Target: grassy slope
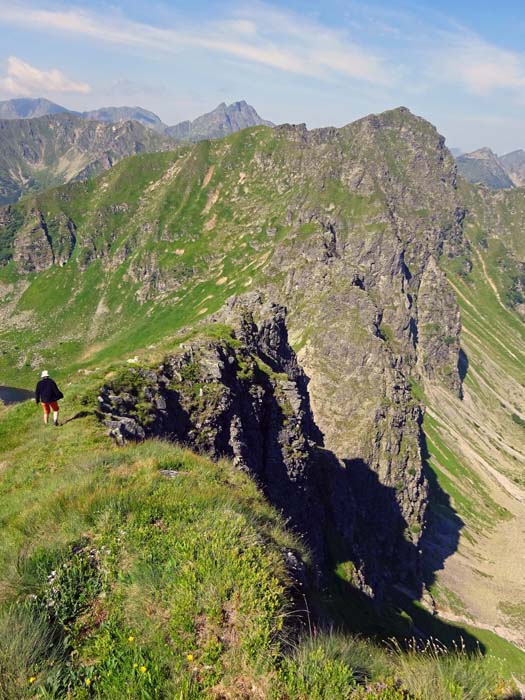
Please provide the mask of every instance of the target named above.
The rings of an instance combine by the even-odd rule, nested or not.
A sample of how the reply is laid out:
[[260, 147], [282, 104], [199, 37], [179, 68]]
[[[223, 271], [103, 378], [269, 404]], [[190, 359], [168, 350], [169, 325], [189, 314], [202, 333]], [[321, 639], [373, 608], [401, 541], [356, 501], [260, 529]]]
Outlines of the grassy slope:
[[[101, 261], [93, 262], [81, 280], [75, 264], [30, 277], [31, 284], [18, 301], [16, 314], [34, 314], [30, 326], [7, 329], [0, 336], [2, 382], [32, 386], [35, 368], [48, 363], [59, 377], [71, 376], [79, 368], [105, 367], [115, 358], [135, 355], [142, 347], [149, 356], [173, 340], [166, 336], [166, 327], [173, 335], [221, 306], [229, 295], [250, 288], [267, 259], [270, 248], [286, 232], [278, 228], [270, 238], [266, 232], [277, 221], [283, 221], [289, 204], [306, 183], [291, 183], [282, 196], [268, 204], [265, 190], [240, 182], [238, 165], [255, 149], [255, 142], [271, 151], [275, 132], [263, 128], [246, 130], [212, 147], [206, 143], [174, 153], [139, 156], [122, 163], [96, 180], [73, 186], [74, 197], [64, 200], [62, 188], [39, 196], [37, 205], [50, 214], [62, 210], [79, 222], [79, 237], [91, 236], [99, 246], [115, 235], [114, 248], [141, 240], [146, 222], [158, 221], [156, 232], [146, 250], [132, 255], [119, 271], [105, 269]], [[431, 455], [430, 462], [467, 526], [463, 531], [466, 541], [478, 538], [495, 523], [509, 517], [508, 504], [495, 495], [486, 477], [457, 446], [457, 424], [467, 429], [469, 442], [496, 469], [503, 471], [500, 460], [494, 458], [498, 429], [504, 424], [506, 445], [520, 445], [521, 428], [502, 404], [519, 389], [518, 383], [503, 384], [505, 391], [498, 392], [494, 385], [505, 381], [505, 375], [518, 379], [520, 372], [520, 322], [514, 314], [504, 313], [478, 265], [468, 283], [450, 269], [450, 279], [463, 294], [462, 303], [465, 345], [471, 364], [465, 385], [477, 402], [467, 421], [448, 411], [445, 416], [436, 407], [446, 406], [451, 397], [429, 397], [431, 410], [426, 424]], [[160, 302], [139, 303], [136, 295], [142, 284], [129, 279], [130, 263], [143, 263], [148, 252], [154, 253], [160, 267], [181, 282], [176, 289], [160, 293]], [[356, 198], [348, 204], [360, 225], [373, 217], [374, 202]], [[510, 450], [504, 468], [517, 485], [522, 477]], [[7, 285], [17, 280], [11, 264], [0, 271], [0, 281]], [[444, 577], [442, 597], [453, 599], [455, 582]], [[125, 215], [111, 211], [111, 206], [126, 201], [131, 210]], [[478, 427], [495, 421], [496, 438]], [[218, 189], [220, 194], [211, 214], [206, 208]], [[339, 191], [326, 191], [326, 203], [342, 195]], [[147, 203], [138, 196], [147, 186], [152, 188]], [[495, 648], [504, 643], [495, 638], [488, 647]], [[488, 374], [484, 368], [489, 358], [493, 363]], [[57, 344], [55, 328], [60, 328], [61, 341]], [[461, 417], [466, 412], [456, 404], [455, 410]], [[209, 256], [210, 242], [218, 254]], [[480, 299], [486, 312], [479, 317]], [[64, 463], [69, 471], [71, 454]], [[517, 394], [512, 405], [520, 405]], [[506, 647], [511, 657], [516, 652]], [[462, 613], [461, 594], [458, 606]]]
[[[19, 298], [14, 311], [16, 315], [31, 314], [31, 322], [3, 332], [0, 340], [3, 350], [0, 360], [2, 375], [13, 382], [24, 383], [34, 367], [44, 362], [58, 368], [74, 364], [81, 366], [86, 359], [103, 361], [117, 356], [131, 348], [145, 347], [165, 336], [167, 327], [176, 331], [220, 307], [228, 296], [248, 288], [271, 243], [263, 230], [252, 231], [253, 211], [246, 209], [247, 193], [231, 178], [238, 172], [237, 161], [253, 149], [253, 139], [271, 141], [271, 130], [265, 129], [262, 137], [243, 132], [230, 138], [226, 155], [216, 145], [214, 153], [207, 142], [179, 152], [139, 156], [121, 163], [97, 180], [75, 185], [69, 190], [71, 197], [64, 203], [61, 188], [37, 197], [34, 203], [51, 217], [62, 211], [77, 222], [79, 244], [72, 264], [29, 277], [30, 286]], [[88, 238], [100, 249], [113, 239], [113, 251], [127, 243], [134, 251], [137, 242], [144, 238], [144, 226], [156, 221], [156, 229], [147, 244], [116, 270], [104, 268], [101, 262], [92, 263], [83, 275], [76, 266], [82, 263], [82, 245]], [[136, 298], [143, 283], [130, 278], [129, 269], [132, 264], [139, 268], [153, 264], [167, 277], [172, 288], [164, 294], [155, 289], [156, 302]], [[205, 230], [212, 217], [204, 213], [215, 182], [222, 183], [221, 201], [214, 207], [213, 228]], [[0, 270], [0, 283], [12, 284], [16, 277], [12, 263]], [[111, 212], [111, 206], [125, 201], [129, 208], [125, 215]], [[212, 181], [203, 187], [203, 181], [211, 166], [216, 166]], [[257, 200], [264, 203], [264, 193], [250, 193], [255, 209]], [[231, 204], [239, 199], [243, 200], [237, 215], [232, 212]], [[61, 345], [56, 342], [56, 328], [60, 329]], [[7, 301], [16, 294], [11, 287], [6, 297]], [[141, 200], [141, 194], [149, 187], [147, 199]], [[170, 240], [170, 245], [159, 239], [163, 236]], [[31, 199], [24, 206], [34, 206]], [[215, 252], [210, 254], [211, 241]]]
[[459, 273], [456, 261], [444, 261], [448, 277], [460, 304], [462, 320], [462, 346], [468, 360], [464, 401], [455, 400], [437, 387], [427, 387], [427, 411], [425, 426], [430, 456], [429, 462], [440, 484], [450, 496], [452, 509], [463, 521], [459, 551], [449, 559], [433, 589], [443, 614], [465, 621], [474, 619], [524, 647], [525, 641], [520, 615], [508, 607], [525, 600], [525, 588], [520, 560], [513, 553], [522, 531], [525, 495], [525, 431], [523, 425], [525, 398], [525, 325], [522, 319], [504, 303], [508, 280], [502, 271], [500, 254], [495, 254], [501, 241], [490, 237], [491, 233], [481, 217], [472, 194], [471, 213], [466, 220], [466, 231], [472, 246], [473, 271], [467, 275]]
[[[385, 698], [384, 682], [388, 683], [391, 700], [409, 699], [405, 690], [396, 689], [396, 682], [415, 692], [425, 678], [422, 698], [493, 698], [499, 674], [517, 670], [520, 658], [510, 658], [505, 667], [477, 656], [441, 654], [434, 646], [421, 653], [396, 652], [350, 636], [308, 635], [292, 623], [299, 620], [284, 562], [283, 551], [302, 549], [250, 480], [225, 461], [213, 463], [182, 448], [156, 441], [120, 448], [113, 446], [94, 417], [88, 398], [102, 379], [102, 372], [85, 377], [67, 387], [62, 428], [45, 427], [32, 402], [1, 409], [0, 518], [3, 533], [0, 555], [0, 699], [31, 698], [181, 698], [319, 698]], [[160, 470], [178, 470], [173, 479], [162, 475]], [[361, 684], [366, 682], [378, 688], [365, 692]], [[509, 644], [498, 653], [512, 651]]]
[[[13, 697], [23, 697], [29, 677], [36, 676], [39, 687], [46, 687], [51, 697], [63, 697], [64, 683], [76, 688], [71, 697], [90, 697], [85, 681], [93, 680], [95, 697], [152, 697], [156, 687], [162, 688], [162, 696], [198, 697], [201, 690], [241, 674], [260, 657], [266, 664], [276, 655], [278, 634], [288, 605], [285, 595], [288, 585], [281, 548], [296, 546], [276, 516], [247, 478], [225, 462], [216, 464], [182, 449], [156, 442], [118, 450], [108, 441], [92, 415], [69, 421], [57, 431], [43, 426], [31, 403], [5, 410], [0, 429], [4, 448], [0, 486], [2, 534], [0, 595], [4, 603], [34, 595], [46, 610], [50, 603], [70, 640], [59, 638], [56, 666], [50, 667], [45, 650], [39, 659], [13, 659]], [[78, 385], [67, 388], [67, 414], [86, 410], [78, 400]], [[174, 479], [161, 476], [160, 468], [180, 471]], [[48, 577], [52, 570], [59, 573], [50, 584]], [[73, 648], [75, 662], [65, 659]], [[5, 618], [1, 644], [6, 644]], [[88, 590], [83, 601], [80, 588]], [[90, 568], [90, 556], [97, 564]]]

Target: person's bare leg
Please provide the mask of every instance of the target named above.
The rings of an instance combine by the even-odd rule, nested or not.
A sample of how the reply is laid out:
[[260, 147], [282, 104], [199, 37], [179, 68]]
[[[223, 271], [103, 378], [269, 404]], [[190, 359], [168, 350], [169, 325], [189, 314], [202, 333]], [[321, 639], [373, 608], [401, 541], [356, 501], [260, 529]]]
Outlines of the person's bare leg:
[[58, 419], [59, 411], [53, 411], [53, 417], [54, 425], [57, 426], [58, 424]]
[[44, 413], [44, 422], [47, 426], [49, 418], [49, 413], [45, 412]]

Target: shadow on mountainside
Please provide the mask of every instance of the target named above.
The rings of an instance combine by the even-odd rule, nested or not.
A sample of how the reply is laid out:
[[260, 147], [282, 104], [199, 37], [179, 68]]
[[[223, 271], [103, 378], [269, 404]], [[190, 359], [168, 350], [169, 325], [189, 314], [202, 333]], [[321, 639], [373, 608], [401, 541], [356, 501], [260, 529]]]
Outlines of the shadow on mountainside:
[[427, 524], [420, 541], [424, 583], [428, 588], [436, 581], [436, 571], [441, 570], [446, 559], [456, 551], [459, 545], [460, 533], [464, 526], [464, 522], [453, 508], [449, 495], [440, 487], [435, 474], [429, 462], [430, 455], [423, 430], [421, 436], [421, 447], [423, 462], [423, 471], [429, 486], [429, 506], [427, 512]]
[[22, 402], [34, 398], [34, 392], [29, 390], [15, 387], [1, 385], [0, 388], [0, 401], [7, 405]]
[[[429, 483], [430, 514], [426, 528], [417, 546], [404, 537], [407, 525], [397, 501], [395, 489], [382, 485], [375, 473], [363, 459], [345, 460], [343, 465], [330, 451], [321, 448], [317, 451], [318, 475], [317, 489], [322, 493], [326, 519], [323, 528], [327, 545], [327, 557], [321, 589], [315, 588], [309, 594], [314, 621], [319, 627], [334, 626], [351, 633], [366, 633], [382, 638], [394, 635], [399, 639], [432, 636], [448, 646], [484, 652], [485, 648], [474, 635], [433, 615], [419, 604], [427, 587], [434, 581], [436, 572], [442, 568], [444, 562], [457, 548], [463, 523], [451, 507], [449, 497], [440, 487], [428, 464], [428, 452], [423, 438], [425, 464], [424, 471]], [[360, 579], [360, 584], [370, 595], [360, 592], [350, 581], [356, 574]], [[351, 505], [355, 517], [350, 523], [343, 517]]]
[[[440, 487], [428, 463], [428, 451], [421, 424], [420, 437], [424, 472], [429, 485], [428, 519], [419, 541], [401, 511], [401, 492], [410, 485], [386, 486], [366, 460], [358, 456], [341, 460], [324, 446], [323, 434], [315, 422], [308, 391], [309, 378], [300, 367], [293, 364], [294, 356], [287, 346], [285, 328], [274, 343], [247, 350], [212, 342], [166, 360], [159, 370], [134, 369], [100, 390], [99, 409], [116, 440], [139, 440], [154, 436], [184, 443], [215, 458], [228, 457], [241, 469], [249, 473], [270, 501], [282, 513], [290, 528], [301, 535], [310, 547], [314, 561], [311, 591], [314, 609], [319, 609], [319, 624], [333, 624], [358, 631], [380, 628], [386, 636], [397, 630], [400, 637], [431, 634], [446, 643], [463, 641], [467, 648], [477, 648], [477, 640], [463, 630], [442, 622], [416, 603], [428, 597], [427, 590], [448, 557], [456, 551], [463, 523], [450, 504], [450, 498]], [[270, 374], [248, 359], [255, 352], [271, 370]], [[370, 626], [361, 620], [363, 615], [371, 621]]]
[[458, 373], [462, 384], [465, 379], [467, 375], [469, 367], [469, 362], [468, 357], [463, 349], [460, 348], [458, 355], [458, 364], [457, 362]]

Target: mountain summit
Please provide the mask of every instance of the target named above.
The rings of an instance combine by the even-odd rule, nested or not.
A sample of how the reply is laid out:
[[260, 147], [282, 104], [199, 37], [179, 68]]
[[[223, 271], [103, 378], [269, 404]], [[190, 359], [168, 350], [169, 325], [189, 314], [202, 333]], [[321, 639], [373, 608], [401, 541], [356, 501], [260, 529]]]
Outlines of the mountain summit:
[[474, 184], [482, 184], [492, 189], [506, 189], [525, 186], [525, 151], [517, 150], [499, 157], [489, 148], [484, 147], [472, 152], [457, 156], [458, 171], [465, 179]]
[[513, 187], [513, 183], [500, 159], [491, 149], [484, 147], [470, 153], [464, 154], [457, 158], [457, 164], [459, 173], [469, 181], [474, 184], [483, 184], [493, 189], [505, 189]]
[[0, 101], [0, 119], [28, 119], [64, 113], [68, 113], [81, 118], [107, 123], [118, 123], [124, 121], [135, 121], [160, 133], [178, 140], [197, 141], [209, 138], [221, 138], [244, 128], [260, 125], [274, 126], [272, 122], [261, 118], [254, 108], [243, 100], [228, 105], [223, 102], [213, 110], [196, 118], [192, 121], [188, 120], [169, 126], [163, 122], [158, 115], [139, 106], [104, 107], [82, 112], [71, 110], [43, 98], [23, 98]]
[[245, 128], [260, 125], [273, 126], [272, 122], [262, 119], [251, 105], [243, 100], [227, 105], [223, 102], [210, 112], [199, 117], [192, 121], [184, 121], [166, 129], [165, 134], [179, 140], [197, 141], [209, 138], [220, 138]]
[[44, 98], [17, 98], [3, 101], [0, 101], [0, 119], [26, 119], [57, 114], [64, 112], [70, 112], [72, 111]]

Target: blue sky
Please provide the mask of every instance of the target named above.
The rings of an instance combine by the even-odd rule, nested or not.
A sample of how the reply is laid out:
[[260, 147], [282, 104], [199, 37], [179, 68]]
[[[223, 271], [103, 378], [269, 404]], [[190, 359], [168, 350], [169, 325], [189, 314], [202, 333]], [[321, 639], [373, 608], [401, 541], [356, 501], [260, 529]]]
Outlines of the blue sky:
[[39, 0], [0, 0], [0, 99], [23, 96], [44, 96], [76, 110], [112, 105], [139, 105], [152, 110], [169, 124], [207, 112], [219, 103], [247, 99], [263, 117], [279, 122], [306, 122], [309, 127], [345, 124], [364, 115], [403, 105], [434, 123], [450, 145], [470, 150], [487, 144], [499, 153], [525, 147], [525, 6], [516, 0], [501, 0], [496, 4], [477, 0], [429, 0], [425, 2], [329, 0], [245, 1], [230, 0], [129, 1], [73, 0], [67, 2]]

